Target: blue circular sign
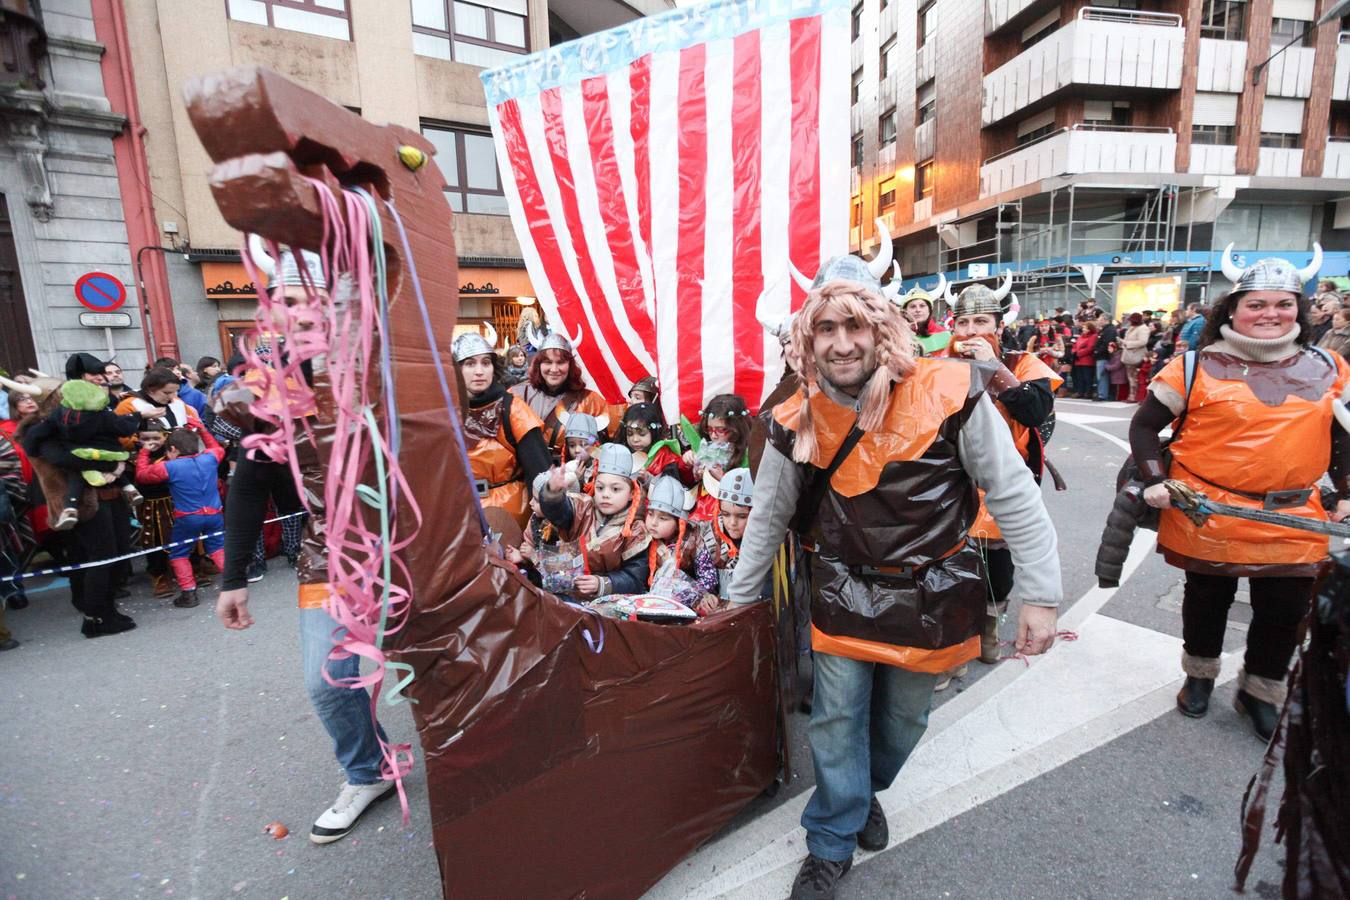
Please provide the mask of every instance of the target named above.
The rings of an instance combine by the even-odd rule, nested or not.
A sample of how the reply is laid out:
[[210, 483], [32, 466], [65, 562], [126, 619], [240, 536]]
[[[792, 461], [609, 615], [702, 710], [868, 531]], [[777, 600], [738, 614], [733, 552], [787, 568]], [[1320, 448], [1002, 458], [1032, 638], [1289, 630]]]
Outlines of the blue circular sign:
[[126, 299], [126, 289], [123, 283], [113, 275], [100, 272], [90, 272], [77, 279], [74, 290], [76, 298], [84, 307], [96, 312], [107, 312], [116, 310], [124, 304]]

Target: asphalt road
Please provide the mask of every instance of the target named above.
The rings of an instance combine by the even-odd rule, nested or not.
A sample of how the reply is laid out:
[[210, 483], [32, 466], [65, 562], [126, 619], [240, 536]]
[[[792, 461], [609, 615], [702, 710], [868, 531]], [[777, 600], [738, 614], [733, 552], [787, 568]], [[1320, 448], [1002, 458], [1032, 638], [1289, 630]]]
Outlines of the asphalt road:
[[[440, 894], [421, 769], [408, 778], [409, 820], [405, 827], [396, 802], [377, 807], [347, 840], [319, 848], [304, 838], [311, 822], [334, 798], [343, 776], [301, 687], [292, 572], [276, 566], [253, 590], [254, 629], [227, 633], [211, 616], [212, 586], [200, 608], [184, 612], [152, 598], [140, 578], [135, 599], [122, 603], [141, 626], [128, 634], [87, 641], [61, 581], [33, 593], [33, 605], [8, 617], [22, 648], [0, 655], [0, 897], [55, 898], [168, 896], [289, 898], [348, 897], [432, 898]], [[844, 897], [1228, 897], [1237, 850], [1239, 798], [1264, 749], [1231, 709], [1232, 683], [1220, 688], [1208, 719], [1188, 721], [1168, 708], [1180, 674], [1174, 654], [1180, 631], [1178, 574], [1150, 552], [1115, 595], [1094, 594], [1091, 570], [1130, 411], [1122, 405], [1064, 402], [1051, 452], [1072, 490], [1045, 496], [1060, 535], [1067, 599], [1081, 603], [1083, 639], [1029, 669], [1018, 662], [979, 666], [940, 696], [927, 751], [922, 745], [886, 799], [895, 844], [859, 862], [841, 886]], [[762, 798], [653, 892], [654, 896], [785, 896], [782, 886], [800, 859], [793, 847], [797, 810], [812, 782], [800, 716], [791, 723], [797, 777], [773, 799]], [[1251, 894], [1277, 897], [1281, 853], [1268, 839], [1252, 873]], [[407, 707], [388, 707], [381, 716], [394, 739], [416, 740]], [[735, 882], [714, 861], [764, 858]], [[1246, 608], [1238, 604], [1226, 649], [1241, 649]], [[1033, 735], [1002, 736], [1003, 718], [1022, 718]], [[262, 830], [277, 820], [293, 833], [279, 842]]]

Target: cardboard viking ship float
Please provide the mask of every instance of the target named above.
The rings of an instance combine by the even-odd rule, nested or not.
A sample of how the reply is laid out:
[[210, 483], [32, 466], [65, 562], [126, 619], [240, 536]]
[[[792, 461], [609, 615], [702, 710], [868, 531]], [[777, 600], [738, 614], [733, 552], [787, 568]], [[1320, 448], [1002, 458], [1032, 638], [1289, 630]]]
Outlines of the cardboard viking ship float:
[[[319, 253], [323, 273], [300, 303], [260, 296], [259, 332], [284, 317], [281, 348], [268, 366], [253, 355], [259, 400], [240, 404], [271, 426], [249, 440], [249, 452], [290, 464], [312, 514], [300, 571], [301, 599], [318, 597], [349, 633], [333, 653], [362, 655], [376, 670], [361, 681], [378, 699], [385, 674], [397, 677], [384, 700], [411, 700], [426, 770], [436, 851], [446, 896], [631, 897], [640, 894], [768, 788], [784, 770], [781, 709], [795, 657], [787, 573], [780, 564], [775, 601], [723, 612], [683, 627], [606, 619], [536, 589], [490, 546], [464, 450], [450, 348], [458, 311], [456, 252], [442, 175], [429, 142], [408, 128], [373, 124], [267, 70], [241, 69], [195, 79], [186, 88], [189, 116], [214, 164], [209, 185], [226, 221], [250, 237], [246, 265], [293, 247]], [[742, 389], [756, 408], [780, 372], [777, 339], [761, 331], [756, 311], [787, 314], [805, 295], [771, 274], [768, 248], [716, 282], [711, 240], [707, 264], [683, 249], [667, 292], [659, 254], [614, 277], [580, 304], [560, 279], [596, 275], [590, 260], [604, 255], [621, 268], [622, 240], [612, 255], [598, 252], [615, 230], [578, 228], [567, 267], [541, 256], [547, 222], [508, 189], [532, 276], [553, 329], [569, 334], [590, 325], [580, 362], [611, 403], [636, 374], [616, 338], [640, 323], [646, 342], [639, 351], [685, 411], [720, 391]], [[745, 227], [778, 247], [773, 263], [785, 276], [789, 252], [808, 271], [847, 238], [824, 191], [803, 190], [818, 182], [847, 190], [846, 156], [822, 172], [829, 155], [818, 141], [835, 109], [827, 68], [847, 39], [847, 5], [840, 0], [765, 6], [716, 0], [706, 10], [681, 12], [623, 45], [633, 66], [665, 53], [701, 59], [715, 37], [740, 64], [748, 56], [788, 71], [784, 50], [794, 59], [788, 84], [766, 80], [752, 118], [780, 103], [791, 150], [754, 143], [754, 161], [736, 160], [739, 197], [746, 177], [782, 163], [781, 177], [764, 174], [765, 217], [756, 201], [724, 236], [728, 247], [747, 247]], [[671, 312], [691, 302], [690, 284], [706, 285], [700, 297], [704, 331], [733, 334], [732, 352], [720, 359], [718, 346], [690, 352], [687, 323]], [[655, 245], [647, 213], [666, 202], [643, 187], [626, 207], [644, 214], [628, 236]], [[413, 765], [410, 746], [385, 746], [386, 777], [401, 777]], [[733, 189], [728, 170], [700, 196], [681, 196], [681, 208], [712, 207], [716, 191]], [[501, 95], [499, 82], [493, 120], [517, 102]], [[644, 85], [624, 74], [636, 110]], [[625, 141], [628, 162], [649, 144]], [[513, 160], [499, 133], [499, 159]], [[687, 100], [687, 83], [668, 87]], [[659, 73], [645, 86], [660, 94]], [[608, 186], [631, 185], [631, 172]]]

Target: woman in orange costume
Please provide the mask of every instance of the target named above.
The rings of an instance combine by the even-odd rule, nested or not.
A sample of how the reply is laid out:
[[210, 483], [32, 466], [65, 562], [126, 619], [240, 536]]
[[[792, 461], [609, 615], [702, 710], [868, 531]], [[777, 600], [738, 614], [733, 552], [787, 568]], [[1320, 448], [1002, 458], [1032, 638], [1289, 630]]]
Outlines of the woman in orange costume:
[[[588, 413], [599, 422], [603, 438], [609, 423], [609, 406], [600, 394], [585, 387], [581, 371], [576, 362], [574, 344], [559, 333], [553, 332], [538, 340], [538, 351], [530, 361], [527, 380], [512, 387], [510, 392], [525, 403], [543, 423], [543, 438], [550, 452], [560, 459], [564, 456], [565, 425], [568, 414], [575, 412]], [[575, 346], [581, 345], [579, 335]]]
[[[1131, 447], [1146, 482], [1145, 501], [1161, 510], [1158, 544], [1168, 563], [1186, 571], [1183, 611], [1183, 669], [1187, 677], [1177, 700], [1180, 711], [1191, 718], [1205, 715], [1218, 671], [1227, 616], [1240, 576], [1248, 579], [1253, 613], [1235, 705], [1264, 740], [1272, 735], [1285, 694], [1285, 676], [1317, 575], [1329, 556], [1327, 536], [1239, 519], [1214, 516], [1198, 527], [1171, 506], [1164, 478], [1179, 480], [1217, 502], [1323, 521], [1350, 517], [1350, 437], [1335, 423], [1334, 407], [1350, 379], [1350, 364], [1309, 346], [1310, 332], [1301, 287], [1317, 273], [1322, 250], [1315, 245], [1312, 263], [1301, 271], [1283, 259], [1262, 259], [1245, 270], [1231, 262], [1231, 244], [1223, 256], [1224, 273], [1235, 287], [1214, 305], [1188, 370], [1187, 355], [1173, 360], [1160, 372], [1130, 426]], [[1339, 494], [1334, 510], [1323, 510], [1315, 484], [1329, 470]], [[1161, 450], [1157, 432], [1173, 422], [1170, 470]]]
[[501, 385], [501, 363], [488, 340], [476, 333], [465, 333], [456, 338], [452, 348], [459, 376], [468, 396], [462, 408], [464, 431], [470, 465], [483, 506], [503, 509], [523, 527], [529, 517], [527, 486], [541, 473], [548, 471], [551, 461], [542, 434], [543, 423], [527, 404], [521, 402]]

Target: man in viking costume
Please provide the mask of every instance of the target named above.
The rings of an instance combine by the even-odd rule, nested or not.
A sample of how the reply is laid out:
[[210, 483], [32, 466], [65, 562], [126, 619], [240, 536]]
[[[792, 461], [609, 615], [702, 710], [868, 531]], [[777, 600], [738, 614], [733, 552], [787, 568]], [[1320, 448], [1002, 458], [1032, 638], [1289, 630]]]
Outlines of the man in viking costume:
[[[1164, 479], [1179, 481], [1217, 503], [1320, 521], [1350, 517], [1350, 435], [1336, 423], [1338, 417], [1350, 424], [1343, 396], [1350, 379], [1350, 365], [1336, 354], [1311, 346], [1304, 284], [1314, 278], [1322, 260], [1319, 246], [1304, 270], [1278, 258], [1263, 259], [1245, 269], [1232, 262], [1230, 244], [1223, 254], [1223, 269], [1234, 288], [1215, 303], [1193, 351], [1172, 360], [1156, 377], [1130, 425], [1130, 445], [1146, 484], [1144, 500], [1161, 511], [1157, 547], [1169, 564], [1186, 571], [1182, 611], [1184, 684], [1176, 700], [1182, 715], [1204, 717], [1219, 672], [1224, 636], [1239, 577], [1248, 579], [1252, 617], [1234, 703], [1264, 741], [1273, 735], [1286, 692], [1285, 677], [1319, 572], [1329, 563], [1327, 535], [1217, 515], [1198, 525], [1172, 506]], [[1316, 483], [1328, 472], [1338, 494], [1332, 509], [1324, 507]], [[1157, 433], [1170, 424], [1173, 436], [1165, 454]]]
[[968, 534], [978, 515], [980, 488], [1012, 554], [1016, 573], [1012, 597], [1023, 602], [1017, 644], [1022, 653], [1041, 654], [1052, 644], [1062, 591], [1056, 537], [1036, 484], [985, 389], [994, 375], [993, 365], [914, 357], [911, 332], [877, 280], [890, 264], [890, 242], [883, 239], [881, 252], [870, 263], [849, 255], [830, 259], [820, 269], [792, 326], [787, 353], [803, 387], [765, 414], [770, 434], [756, 477], [755, 500], [730, 590], [733, 605], [756, 602], [775, 553], [789, 527], [813, 545], [811, 635], [815, 657], [814, 703], [809, 731], [817, 786], [802, 816], [809, 853], [794, 883], [793, 898], [833, 898], [838, 880], [850, 869], [855, 846], [879, 851], [889, 840], [886, 816], [875, 796], [890, 785], [926, 728], [937, 674], [978, 656], [987, 600], [984, 563]]
[[[976, 283], [962, 290], [957, 298], [949, 300], [954, 314], [952, 343], [939, 355], [972, 360], [995, 368], [986, 390], [1011, 432], [1016, 449], [1039, 484], [1045, 463], [1042, 430], [1054, 413], [1054, 394], [1064, 381], [1035, 356], [1026, 352], [1005, 350], [1001, 339], [1005, 318], [1015, 318], [1015, 298], [1011, 293], [1011, 273], [997, 290]], [[1013, 587], [1014, 569], [1012, 556], [982, 498], [978, 518], [969, 533], [985, 550], [990, 598], [981, 645], [980, 661], [990, 663], [998, 661], [998, 612]]]

